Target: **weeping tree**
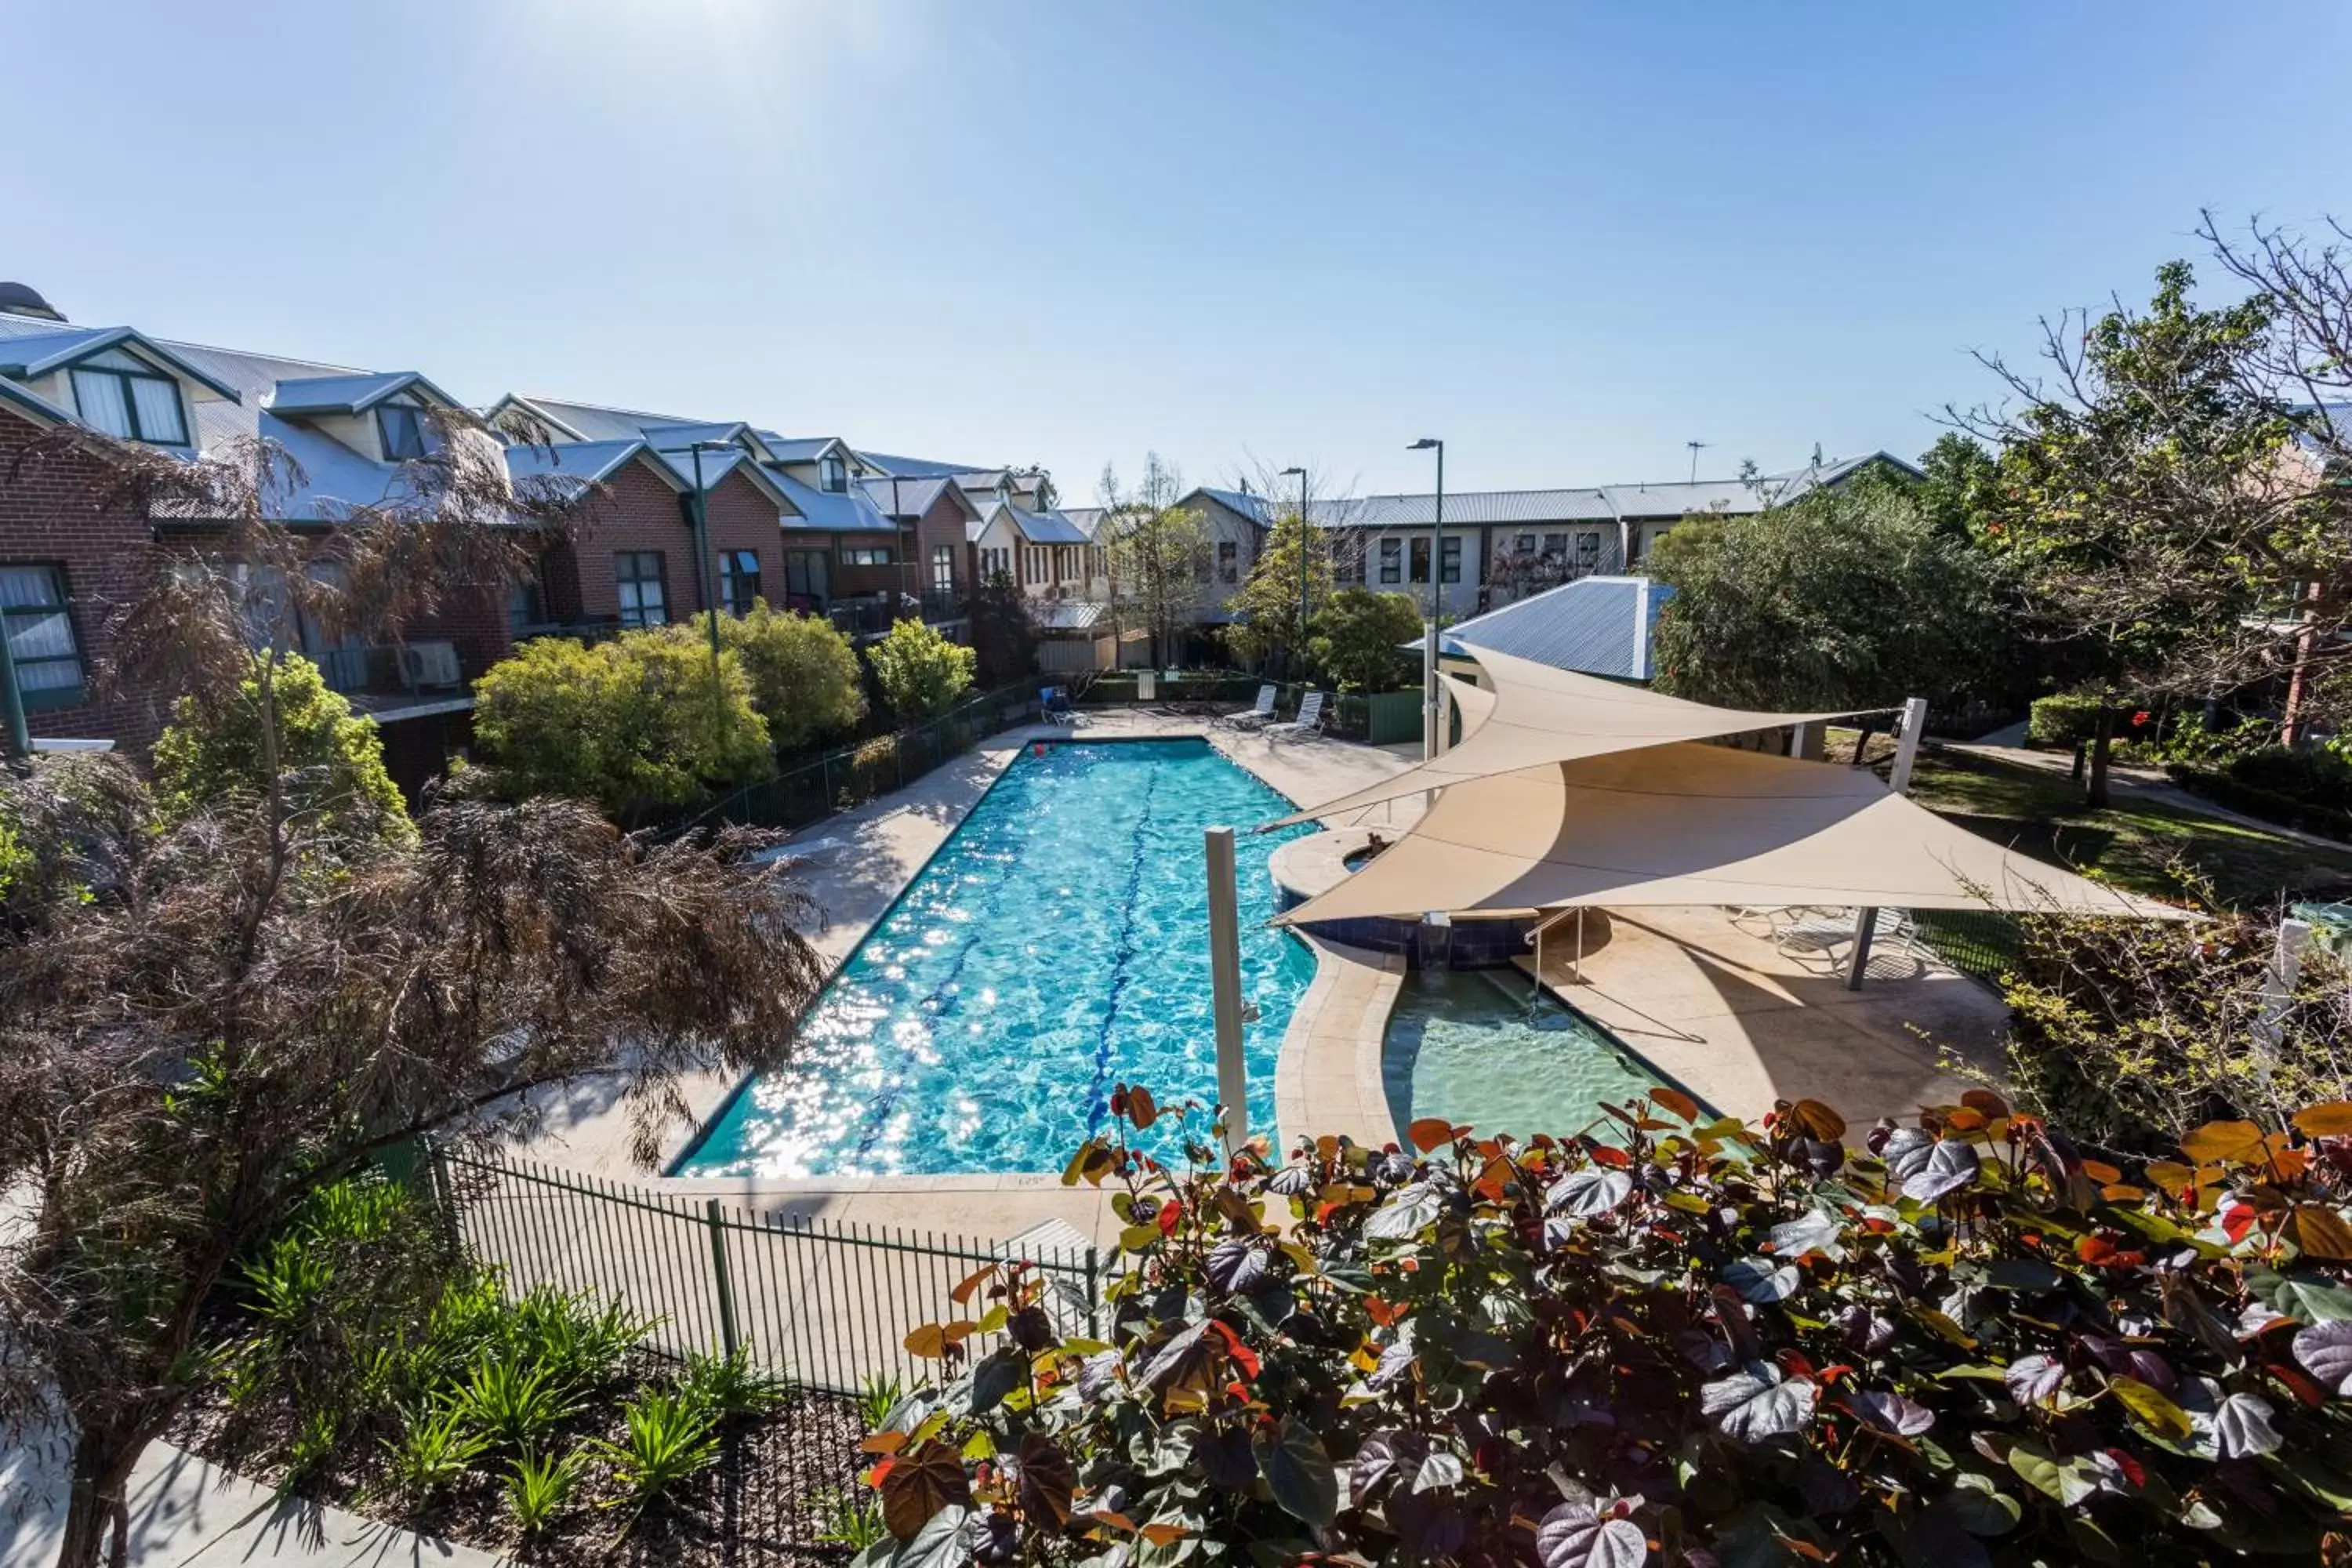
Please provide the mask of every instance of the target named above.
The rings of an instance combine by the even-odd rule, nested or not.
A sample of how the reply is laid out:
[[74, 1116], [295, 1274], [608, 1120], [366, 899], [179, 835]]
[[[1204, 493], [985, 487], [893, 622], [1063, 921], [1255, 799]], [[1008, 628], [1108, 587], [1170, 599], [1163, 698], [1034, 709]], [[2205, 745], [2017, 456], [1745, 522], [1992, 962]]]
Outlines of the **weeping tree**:
[[393, 805], [293, 787], [269, 658], [302, 614], [333, 633], [425, 612], [441, 595], [497, 583], [531, 547], [516, 526], [542, 499], [514, 493], [477, 431], [455, 422], [381, 505], [352, 509], [314, 550], [277, 519], [299, 477], [278, 451], [257, 446], [166, 468], [136, 450], [109, 451], [121, 499], [209, 528], [215, 550], [176, 555], [126, 614], [118, 644], [179, 673], [192, 712], [236, 707], [256, 728], [255, 776], [224, 783], [215, 799], [161, 806], [130, 765], [110, 756], [51, 762], [0, 781], [0, 819], [11, 847], [0, 913], [0, 1184], [16, 1205], [0, 1252], [0, 1414], [13, 1439], [59, 1432], [70, 1447], [70, 1490], [60, 1563], [77, 1567], [127, 1556], [126, 1484], [142, 1453], [197, 1396], [217, 1348], [207, 1337], [223, 1285], [312, 1192], [425, 1133], [481, 1141], [530, 1130], [549, 1087], [593, 1072], [617, 1078], [643, 1160], [682, 1113], [685, 1074], [775, 1066], [819, 977], [798, 895], [747, 854], [764, 840], [740, 830], [657, 845], [619, 833], [584, 802], [440, 800], [402, 835], [371, 819]]

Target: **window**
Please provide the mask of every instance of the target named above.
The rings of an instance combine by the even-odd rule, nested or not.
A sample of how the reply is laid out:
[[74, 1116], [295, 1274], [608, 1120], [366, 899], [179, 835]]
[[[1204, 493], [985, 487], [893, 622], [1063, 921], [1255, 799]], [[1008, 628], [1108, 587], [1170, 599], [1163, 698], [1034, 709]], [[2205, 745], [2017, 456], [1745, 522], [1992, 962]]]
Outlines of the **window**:
[[419, 406], [386, 403], [376, 409], [379, 433], [385, 462], [402, 462], [422, 458], [425, 454], [424, 411]]
[[1599, 569], [1601, 536], [1598, 531], [1582, 531], [1576, 535], [1575, 561], [1580, 573], [1590, 574]]
[[843, 564], [852, 566], [887, 566], [892, 563], [893, 557], [890, 548], [886, 546], [843, 548], [840, 554]]
[[757, 552], [751, 550], [725, 550], [718, 553], [720, 601], [730, 613], [738, 616], [748, 616], [761, 593], [761, 572]]
[[1393, 538], [1386, 538], [1379, 541], [1380, 555], [1380, 582], [1386, 586], [1402, 583], [1402, 542]]
[[954, 559], [953, 546], [946, 544], [935, 544], [931, 551], [931, 585], [934, 592], [940, 594], [953, 594], [955, 587]]
[[847, 467], [845, 459], [837, 456], [827, 456], [819, 460], [821, 489], [829, 493], [845, 493], [848, 487]]
[[1543, 536], [1542, 554], [1547, 561], [1558, 562], [1565, 559], [1567, 552], [1567, 536], [1563, 533], [1548, 533]]
[[1414, 584], [1427, 584], [1430, 580], [1430, 541], [1425, 537], [1413, 537], [1409, 541], [1410, 581]]
[[[1516, 552], [1523, 556], [1535, 554], [1537, 548], [1537, 535], [1530, 533], [1522, 533], [1517, 536], [1516, 546]], [[1549, 536], [1555, 538], [1559, 536]]]
[[1239, 552], [1238, 542], [1232, 541], [1220, 541], [1217, 545], [1218, 575], [1221, 581], [1229, 584], [1237, 584], [1239, 580], [1238, 556]]
[[614, 554], [614, 572], [620, 620], [625, 626], [641, 627], [666, 624], [667, 620], [663, 574], [663, 553], [659, 552], [621, 552]]
[[983, 580], [990, 580], [1000, 574], [1011, 575], [1012, 570], [1011, 551], [1005, 548], [984, 548], [980, 551], [981, 571]]
[[94, 356], [70, 372], [79, 411], [84, 422], [110, 436], [155, 444], [183, 446], [190, 444], [178, 384], [127, 353], [110, 352]]
[[825, 552], [819, 550], [788, 550], [784, 552], [785, 586], [788, 598], [807, 601], [822, 601], [828, 594], [828, 559]]
[[1442, 542], [1441, 563], [1441, 581], [1447, 584], [1459, 584], [1462, 580], [1463, 552], [1463, 538], [1458, 535], [1445, 537]]
[[510, 587], [509, 600], [509, 624], [510, 635], [519, 635], [527, 628], [546, 624], [541, 585], [535, 579], [516, 582]]
[[84, 669], [66, 597], [61, 570], [47, 565], [0, 565], [0, 634], [4, 634], [16, 668], [21, 697], [27, 710], [63, 707], [79, 703], [84, 698]]

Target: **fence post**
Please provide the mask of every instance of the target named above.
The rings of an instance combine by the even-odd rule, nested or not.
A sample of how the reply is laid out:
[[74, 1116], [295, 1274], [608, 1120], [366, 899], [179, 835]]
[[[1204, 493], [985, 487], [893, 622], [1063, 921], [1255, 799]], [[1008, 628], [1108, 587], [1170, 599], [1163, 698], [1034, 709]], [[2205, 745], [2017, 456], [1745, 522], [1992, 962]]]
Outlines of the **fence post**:
[[463, 1248], [463, 1236], [442, 1150], [438, 1142], [429, 1135], [421, 1135], [417, 1141], [425, 1166], [426, 1184], [444, 1245], [453, 1256]]
[[739, 1340], [724, 1234], [725, 1228], [719, 1199], [712, 1197], [706, 1202], [706, 1220], [709, 1227], [716, 1284], [722, 1352], [730, 1361], [737, 1352]]
[[1100, 1340], [1098, 1277], [1099, 1271], [1099, 1251], [1097, 1247], [1088, 1246], [1087, 1257], [1087, 1338]]

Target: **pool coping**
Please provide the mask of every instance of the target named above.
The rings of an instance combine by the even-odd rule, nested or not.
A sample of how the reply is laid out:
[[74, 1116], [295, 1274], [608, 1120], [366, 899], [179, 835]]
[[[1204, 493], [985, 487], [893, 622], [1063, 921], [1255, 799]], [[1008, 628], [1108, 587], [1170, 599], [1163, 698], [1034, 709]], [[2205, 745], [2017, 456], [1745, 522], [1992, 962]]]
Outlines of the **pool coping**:
[[1383, 1073], [1387, 1025], [1408, 970], [1403, 956], [1348, 946], [1293, 930], [1317, 954], [1317, 975], [1295, 1008], [1277, 1056], [1276, 1091], [1278, 1153], [1303, 1135], [1338, 1135], [1375, 1150], [1396, 1142], [1398, 1135], [1388, 1102]]
[[[664, 1139], [654, 1171], [637, 1179], [680, 1195], [756, 1198], [830, 1194], [989, 1193], [1063, 1188], [1059, 1172], [709, 1176], [678, 1175], [676, 1170], [760, 1075], [746, 1072], [707, 1111]], [[1028, 744], [1036, 743], [1121, 744], [1197, 741], [1297, 809], [1297, 798], [1224, 746], [1207, 725], [1190, 725], [1148, 733], [1087, 735], [1081, 728], [1031, 721], [988, 736], [974, 748], [987, 778], [938, 842], [908, 869], [904, 882], [870, 921], [850, 936], [839, 960], [830, 964], [801, 1012], [803, 1019], [854, 956], [899, 906], [937, 858], [949, 847]], [[1276, 1054], [1276, 1125], [1286, 1122], [1280, 1109], [1285, 1064], [1290, 1060], [1291, 1030], [1286, 1029]], [[1325, 982], [1327, 944], [1293, 931], [1315, 952], [1319, 963], [1308, 995]], [[1373, 1085], [1378, 1089], [1378, 1035], [1374, 1035]], [[1250, 831], [1253, 825], [1236, 825], [1237, 831]]]

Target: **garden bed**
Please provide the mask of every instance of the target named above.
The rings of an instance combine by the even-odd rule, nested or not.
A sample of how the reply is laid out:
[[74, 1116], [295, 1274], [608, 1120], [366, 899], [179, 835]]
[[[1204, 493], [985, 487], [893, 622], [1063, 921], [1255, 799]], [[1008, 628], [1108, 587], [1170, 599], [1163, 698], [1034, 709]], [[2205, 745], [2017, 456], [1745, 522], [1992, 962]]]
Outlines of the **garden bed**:
[[[612, 1464], [601, 1459], [586, 1463], [577, 1484], [580, 1500], [535, 1539], [526, 1540], [515, 1522], [504, 1463], [478, 1465], [422, 1507], [388, 1494], [382, 1456], [359, 1446], [309, 1471], [290, 1489], [295, 1495], [406, 1530], [556, 1568], [575, 1564], [835, 1564], [850, 1556], [849, 1545], [827, 1539], [838, 1526], [837, 1500], [865, 1491], [856, 1479], [866, 1427], [856, 1399], [796, 1390], [771, 1412], [731, 1419], [720, 1430], [717, 1461], [679, 1485], [672, 1496], [633, 1517], [625, 1507], [597, 1506], [617, 1489]], [[283, 1484], [289, 1433], [237, 1421], [223, 1398], [194, 1405], [167, 1439], [200, 1457], [268, 1483]], [[649, 1355], [561, 1430], [562, 1441], [578, 1447], [626, 1442], [624, 1399], [667, 1381], [674, 1369]]]

